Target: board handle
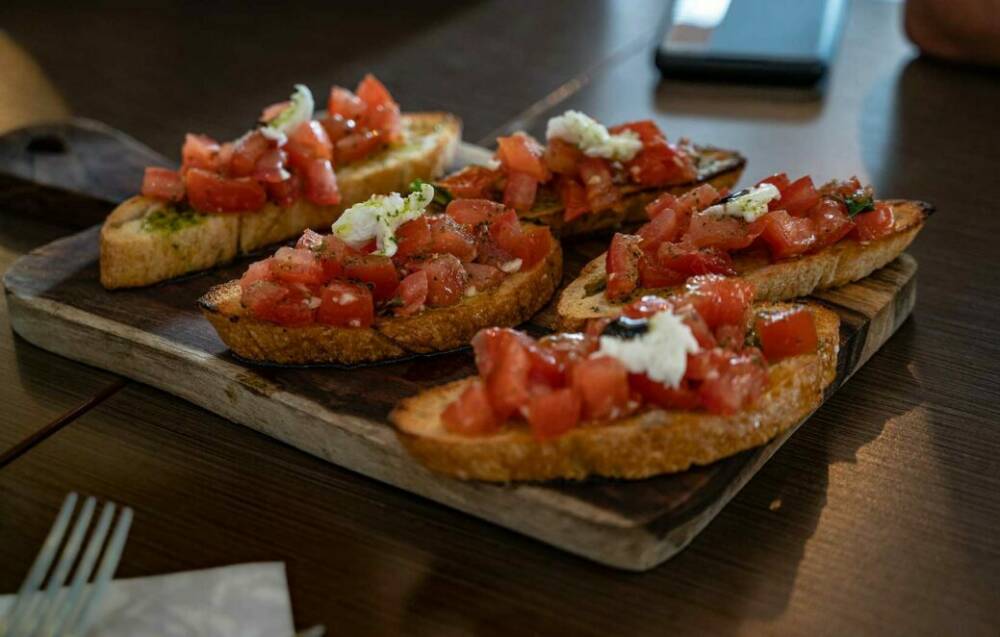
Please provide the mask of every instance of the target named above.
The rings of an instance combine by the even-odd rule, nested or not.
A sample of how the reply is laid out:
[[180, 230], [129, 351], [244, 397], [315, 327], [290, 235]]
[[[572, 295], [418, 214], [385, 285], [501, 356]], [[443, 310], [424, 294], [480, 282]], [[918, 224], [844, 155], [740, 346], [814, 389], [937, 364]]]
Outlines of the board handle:
[[128, 135], [99, 122], [83, 118], [74, 118], [66, 121], [35, 125], [14, 130], [0, 136], [0, 208], [7, 212], [53, 216], [56, 221], [75, 227], [85, 227], [101, 221], [114, 205], [138, 193], [146, 166], [176, 167], [174, 163]]

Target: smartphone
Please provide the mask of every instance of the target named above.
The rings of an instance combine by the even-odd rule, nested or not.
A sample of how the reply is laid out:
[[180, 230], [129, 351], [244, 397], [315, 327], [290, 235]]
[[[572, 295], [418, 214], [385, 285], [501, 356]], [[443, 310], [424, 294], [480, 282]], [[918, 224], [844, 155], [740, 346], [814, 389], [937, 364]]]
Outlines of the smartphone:
[[847, 5], [846, 0], [673, 0], [664, 21], [663, 34], [656, 52], [656, 63], [664, 76], [676, 78], [798, 86], [818, 85], [827, 72], [839, 41]]

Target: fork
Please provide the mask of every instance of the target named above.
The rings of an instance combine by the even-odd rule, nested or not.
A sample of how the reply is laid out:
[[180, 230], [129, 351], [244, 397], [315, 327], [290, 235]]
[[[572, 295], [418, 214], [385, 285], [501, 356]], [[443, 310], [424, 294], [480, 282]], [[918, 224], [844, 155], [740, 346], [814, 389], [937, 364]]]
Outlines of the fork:
[[[0, 620], [0, 637], [26, 637], [38, 635], [45, 637], [83, 637], [87, 633], [119, 562], [134, 514], [130, 507], [123, 508], [106, 545], [106, 540], [117, 507], [113, 502], [106, 502], [92, 531], [69, 587], [64, 586], [79, 553], [96, 507], [95, 497], [86, 497], [45, 589], [41, 586], [55, 558], [71, 521], [79, 498], [75, 492], [66, 497], [45, 541], [6, 616]], [[87, 587], [87, 582], [95, 572], [95, 566], [103, 548], [103, 555], [92, 583]]]

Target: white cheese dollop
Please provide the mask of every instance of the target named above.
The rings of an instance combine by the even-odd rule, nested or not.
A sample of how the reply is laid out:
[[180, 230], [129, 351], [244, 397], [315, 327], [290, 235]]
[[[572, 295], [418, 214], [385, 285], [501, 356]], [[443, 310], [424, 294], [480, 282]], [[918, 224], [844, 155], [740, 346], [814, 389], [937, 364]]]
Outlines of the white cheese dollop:
[[360, 247], [375, 238], [377, 246], [375, 254], [393, 256], [397, 250], [396, 230], [405, 223], [421, 216], [434, 197], [434, 188], [429, 184], [423, 183], [419, 192], [410, 193], [406, 198], [397, 193], [385, 195], [375, 195], [366, 201], [348, 208], [332, 225], [332, 232], [338, 237], [354, 247]]
[[723, 202], [709, 207], [703, 210], [702, 214], [713, 216], [729, 216], [741, 218], [748, 222], [753, 222], [768, 212], [768, 205], [771, 201], [780, 197], [780, 191], [773, 185], [769, 183], [764, 183]]
[[629, 161], [642, 149], [642, 142], [636, 132], [630, 131], [612, 135], [607, 128], [582, 112], [570, 110], [561, 115], [550, 119], [547, 125], [546, 139], [558, 138], [575, 145], [587, 156], [604, 158], [619, 161]]
[[298, 125], [312, 119], [315, 107], [314, 99], [311, 92], [307, 86], [298, 83], [294, 88], [294, 92], [290, 97], [290, 103], [282, 112], [260, 129], [264, 136], [277, 141], [280, 146], [287, 140], [287, 135], [292, 133]]
[[690, 329], [679, 317], [668, 310], [656, 314], [648, 319], [648, 331], [633, 338], [626, 339], [605, 335], [601, 336], [598, 354], [608, 355], [620, 360], [631, 373], [644, 373], [651, 379], [678, 388], [686, 370], [687, 354], [699, 351], [699, 346]]

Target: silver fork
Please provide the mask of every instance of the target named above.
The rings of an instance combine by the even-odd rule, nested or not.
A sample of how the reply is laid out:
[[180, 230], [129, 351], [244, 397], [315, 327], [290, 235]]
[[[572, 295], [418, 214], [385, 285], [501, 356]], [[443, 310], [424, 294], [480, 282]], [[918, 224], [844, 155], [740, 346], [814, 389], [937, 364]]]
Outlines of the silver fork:
[[[69, 493], [45, 541], [6, 616], [0, 620], [0, 637], [26, 637], [40, 635], [44, 637], [83, 636], [87, 633], [119, 562], [134, 514], [131, 508], [123, 508], [105, 545], [117, 505], [110, 502], [105, 503], [68, 588], [64, 586], [79, 553], [96, 507], [95, 497], [89, 497], [84, 501], [45, 589], [41, 588], [73, 517], [78, 499], [77, 493]], [[92, 584], [87, 583], [95, 572], [98, 557], [103, 553]]]

